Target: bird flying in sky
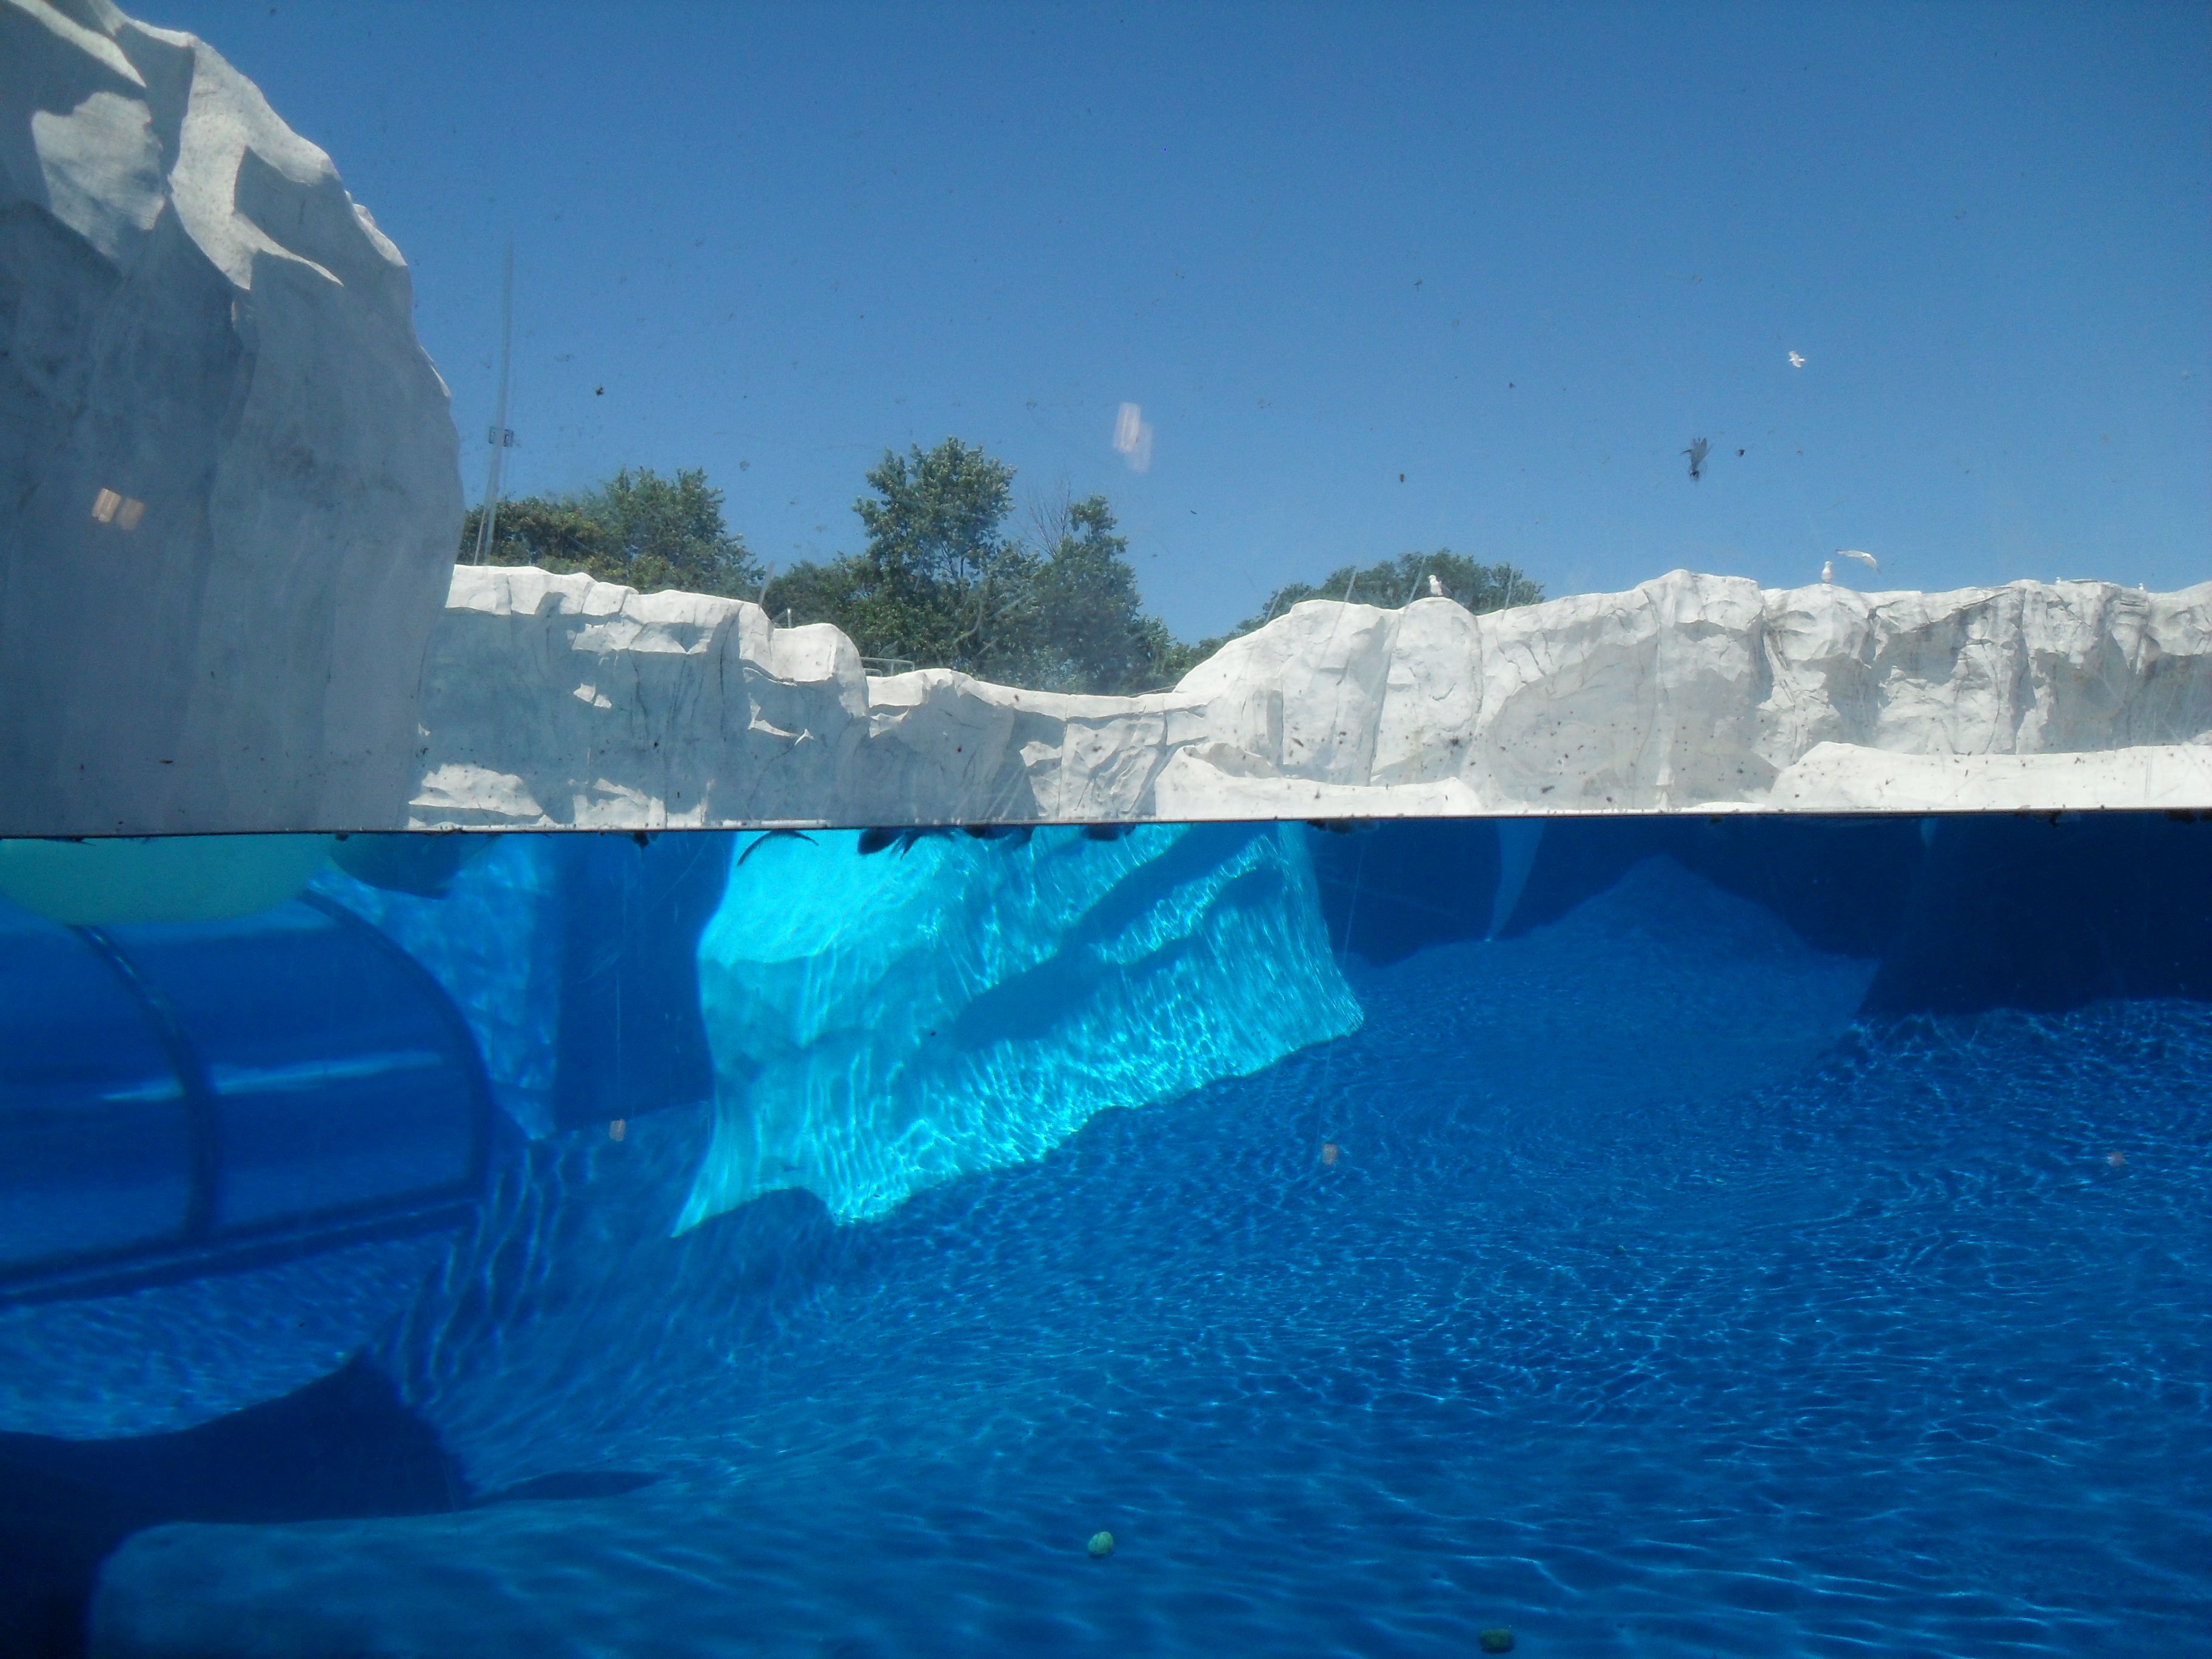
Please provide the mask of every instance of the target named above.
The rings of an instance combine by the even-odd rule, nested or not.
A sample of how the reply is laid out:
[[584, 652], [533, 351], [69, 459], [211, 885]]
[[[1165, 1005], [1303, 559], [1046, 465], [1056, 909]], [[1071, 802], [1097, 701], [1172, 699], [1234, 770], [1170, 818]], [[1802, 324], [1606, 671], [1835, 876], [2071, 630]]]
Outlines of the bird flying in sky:
[[1693, 440], [1692, 445], [1681, 453], [1689, 457], [1689, 475], [1693, 483], [1702, 477], [1702, 466], [1710, 451], [1709, 441], [1702, 436]]
[[1807, 361], [1803, 356], [1792, 349], [1789, 354], [1789, 362], [1793, 368], [1802, 368]]

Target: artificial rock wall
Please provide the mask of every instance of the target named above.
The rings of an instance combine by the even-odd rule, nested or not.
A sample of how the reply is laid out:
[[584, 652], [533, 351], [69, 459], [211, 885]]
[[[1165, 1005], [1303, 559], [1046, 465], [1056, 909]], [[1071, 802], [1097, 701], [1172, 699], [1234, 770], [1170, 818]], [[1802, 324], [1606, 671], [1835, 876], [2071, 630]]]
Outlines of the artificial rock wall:
[[1837, 586], [1764, 591], [1747, 580], [1674, 573], [1620, 594], [1582, 595], [1478, 617], [1443, 599], [1392, 610], [1316, 600], [1231, 643], [1170, 691], [1126, 699], [1013, 690], [939, 669], [870, 679], [848, 640], [824, 625], [783, 631], [745, 602], [633, 590], [526, 568], [461, 568], [431, 652], [411, 823], [422, 828], [1162, 820], [1686, 810], [1927, 811], [1956, 808], [2212, 807], [2212, 583], [2165, 595], [2094, 583], [2021, 583], [1942, 594], [1858, 592]]
[[461, 514], [455, 434], [444, 385], [415, 340], [408, 268], [318, 149], [289, 130], [251, 83], [198, 39], [132, 22], [105, 0], [0, 0], [0, 836], [399, 826], [410, 793], [421, 659], [441, 613]]
[[876, 824], [1742, 809], [1929, 811], [1948, 807], [2212, 806], [2212, 585], [2159, 596], [2090, 582], [1874, 595], [1675, 573], [1621, 594], [1583, 595], [1479, 618], [1437, 599], [1396, 610], [1314, 602], [1227, 647], [1171, 690], [1135, 698], [1065, 696], [997, 687], [940, 670], [873, 680], [834, 629], [776, 629], [755, 605], [514, 569], [453, 568], [461, 504], [447, 391], [413, 336], [407, 266], [318, 150], [204, 43], [130, 21], [107, 0], [0, 0], [0, 837], [443, 827]]

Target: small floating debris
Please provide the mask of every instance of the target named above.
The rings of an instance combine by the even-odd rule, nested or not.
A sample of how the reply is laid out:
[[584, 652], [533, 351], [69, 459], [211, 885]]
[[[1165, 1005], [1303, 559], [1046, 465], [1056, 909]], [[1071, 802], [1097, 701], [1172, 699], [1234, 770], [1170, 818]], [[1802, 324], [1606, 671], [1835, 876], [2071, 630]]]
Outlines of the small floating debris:
[[626, 1139], [627, 1128], [626, 1119], [616, 1118], [609, 1121], [607, 1127], [608, 1139], [612, 1141], [622, 1142]]
[[1110, 1531], [1101, 1530], [1089, 1538], [1086, 1547], [1088, 1553], [1093, 1559], [1103, 1559], [1113, 1553], [1115, 1547], [1115, 1541]]
[[1508, 1628], [1499, 1627], [1482, 1631], [1478, 1637], [1481, 1651], [1487, 1654], [1506, 1653], [1513, 1650], [1516, 1643], [1513, 1632]]
[[1340, 1156], [1340, 1148], [1336, 1143], [1323, 1143], [1320, 1155], [1322, 1164], [1325, 1166], [1333, 1166], [1336, 1164]]

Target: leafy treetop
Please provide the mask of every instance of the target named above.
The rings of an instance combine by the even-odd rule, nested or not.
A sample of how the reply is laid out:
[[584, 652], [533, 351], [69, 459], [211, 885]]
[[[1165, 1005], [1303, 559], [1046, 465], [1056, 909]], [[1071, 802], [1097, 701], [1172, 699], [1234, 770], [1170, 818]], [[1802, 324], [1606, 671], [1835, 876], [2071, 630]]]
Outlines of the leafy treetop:
[[1157, 619], [1145, 616], [1126, 544], [1104, 497], [1060, 498], [1034, 510], [1031, 537], [1009, 534], [1014, 471], [979, 448], [950, 437], [929, 451], [890, 452], [866, 476], [875, 494], [854, 503], [868, 539], [863, 551], [824, 562], [801, 562], [769, 581], [763, 601], [780, 620], [835, 623], [875, 662], [951, 667], [1002, 683], [1051, 690], [1124, 693], [1153, 689], [1178, 677], [1188, 658]]
[[[1124, 538], [1103, 495], [1073, 498], [1066, 489], [1031, 506], [1023, 534], [1010, 532], [1015, 471], [977, 447], [949, 437], [929, 451], [889, 452], [865, 476], [872, 492], [854, 504], [867, 538], [861, 552], [797, 564], [770, 579], [723, 517], [723, 495], [696, 469], [664, 477], [649, 469], [623, 470], [597, 489], [574, 497], [524, 497], [500, 505], [490, 561], [587, 574], [648, 591], [671, 587], [760, 600], [781, 623], [832, 623], [854, 640], [872, 666], [943, 666], [1031, 689], [1127, 695], [1166, 687], [1230, 639], [1254, 631], [1304, 599], [1326, 598], [1395, 606], [1429, 594], [1432, 575], [1450, 598], [1478, 612], [1541, 601], [1542, 587], [1508, 564], [1484, 564], [1444, 550], [1334, 570], [1319, 584], [1293, 583], [1275, 589], [1262, 611], [1223, 637], [1183, 646], [1145, 611]], [[473, 558], [479, 514], [470, 513], [463, 528], [460, 557]]]
[[[624, 469], [595, 490], [567, 498], [524, 497], [499, 503], [488, 561], [498, 564], [532, 564], [556, 573], [581, 572], [649, 592], [672, 588], [734, 597], [757, 598], [764, 574], [740, 537], [728, 530], [723, 517], [723, 492], [708, 485], [702, 469], [681, 470], [666, 478], [648, 468]], [[474, 559], [481, 508], [470, 511], [464, 522], [459, 557]]]

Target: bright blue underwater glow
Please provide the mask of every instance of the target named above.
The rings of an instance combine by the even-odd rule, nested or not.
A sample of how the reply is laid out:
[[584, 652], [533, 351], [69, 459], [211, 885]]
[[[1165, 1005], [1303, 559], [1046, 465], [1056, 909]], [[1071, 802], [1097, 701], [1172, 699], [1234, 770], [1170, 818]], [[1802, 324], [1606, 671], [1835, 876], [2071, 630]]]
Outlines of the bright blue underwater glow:
[[699, 945], [701, 1008], [715, 1066], [715, 1133], [678, 1224], [688, 1228], [771, 1190], [804, 1187], [844, 1221], [884, 1215], [924, 1186], [1044, 1155], [1101, 1109], [1164, 1103], [1213, 1079], [1255, 1073], [1295, 1048], [1355, 1030], [1360, 1012], [1333, 962], [1298, 826], [1158, 825], [1105, 842], [1055, 828], [1014, 841], [939, 835], [861, 858], [853, 833], [764, 837], [750, 846]]
[[[103, 1620], [132, 1614], [208, 1650], [304, 1653], [373, 1635], [378, 1651], [568, 1655], [1467, 1654], [1477, 1628], [1509, 1624], [1528, 1656], [2014, 1655], [2189, 1651], [2212, 1614], [2212, 1419], [2203, 1081], [2212, 1075], [2212, 1011], [2172, 1000], [1855, 1027], [1870, 964], [1812, 951], [1767, 913], [1657, 859], [1558, 921], [1513, 939], [1438, 945], [1346, 976], [1366, 1018], [1354, 1034], [1144, 1109], [1097, 1114], [1055, 1149], [929, 1187], [875, 1219], [838, 1226], [817, 1198], [784, 1191], [669, 1237], [719, 1127], [703, 1106], [535, 1142], [504, 1176], [480, 1229], [379, 1352], [481, 1491], [579, 1469], [656, 1476], [628, 1495], [373, 1521], [141, 1533], [110, 1565]], [[704, 956], [763, 935], [723, 909]], [[1102, 1527], [1120, 1543], [1104, 1563], [1081, 1547]]]

